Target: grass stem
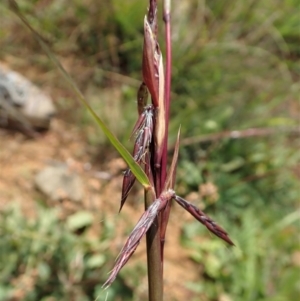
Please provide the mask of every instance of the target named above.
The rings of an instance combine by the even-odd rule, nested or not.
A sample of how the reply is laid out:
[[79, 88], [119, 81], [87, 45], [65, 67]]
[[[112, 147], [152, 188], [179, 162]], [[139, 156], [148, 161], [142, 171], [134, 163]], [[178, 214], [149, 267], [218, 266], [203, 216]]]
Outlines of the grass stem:
[[[160, 218], [156, 217], [152, 225], [146, 233], [147, 253], [148, 280], [149, 301], [163, 301], [163, 286], [162, 269], [160, 256], [161, 252], [160, 247], [160, 238], [159, 223], [159, 219]], [[145, 190], [145, 205], [146, 209], [153, 203], [155, 196], [152, 190]]]

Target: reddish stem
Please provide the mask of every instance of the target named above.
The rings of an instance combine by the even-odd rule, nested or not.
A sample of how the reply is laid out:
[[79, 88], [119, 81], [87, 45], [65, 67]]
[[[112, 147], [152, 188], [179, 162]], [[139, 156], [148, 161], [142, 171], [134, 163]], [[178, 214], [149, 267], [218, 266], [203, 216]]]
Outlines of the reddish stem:
[[170, 12], [170, 3], [169, 5], [170, 0], [164, 1], [164, 6], [163, 19], [165, 23], [165, 30], [166, 52], [166, 63], [165, 86], [165, 99], [166, 131], [165, 139], [164, 148], [162, 159], [162, 165], [163, 167], [161, 173], [161, 181], [163, 187], [166, 177], [167, 155], [168, 141], [169, 114], [170, 108], [170, 102], [171, 80], [171, 76], [172, 68], [171, 70], [172, 60], [172, 54], [171, 35]]
[[[165, 23], [165, 30], [166, 52], [166, 63], [165, 86], [165, 96], [166, 132], [164, 144], [164, 147], [161, 166], [162, 166], [161, 173], [161, 187], [163, 187], [166, 180], [168, 144], [168, 133], [170, 109], [170, 93], [171, 89], [172, 55], [171, 34], [170, 11], [170, 0], [164, 0], [164, 6], [163, 19]], [[161, 241], [161, 261], [163, 265], [164, 253], [164, 246], [166, 230], [169, 218], [171, 207], [171, 199], [165, 208], [162, 212], [160, 233]]]

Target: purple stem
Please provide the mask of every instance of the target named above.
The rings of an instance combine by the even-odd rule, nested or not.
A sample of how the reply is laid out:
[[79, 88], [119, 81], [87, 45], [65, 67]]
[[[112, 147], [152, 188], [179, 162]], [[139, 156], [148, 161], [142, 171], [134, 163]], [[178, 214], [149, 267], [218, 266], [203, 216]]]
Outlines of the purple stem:
[[[166, 63], [165, 86], [165, 96], [166, 132], [164, 144], [164, 148], [162, 157], [161, 170], [161, 185], [163, 188], [166, 178], [167, 161], [168, 145], [168, 134], [170, 110], [170, 93], [171, 89], [172, 57], [171, 30], [170, 15], [170, 0], [164, 0], [164, 6], [163, 19], [165, 23], [165, 30], [166, 52]], [[171, 199], [165, 208], [162, 212], [161, 223], [161, 258], [162, 265], [163, 265], [164, 253], [164, 246], [166, 230], [169, 218], [171, 207]]]

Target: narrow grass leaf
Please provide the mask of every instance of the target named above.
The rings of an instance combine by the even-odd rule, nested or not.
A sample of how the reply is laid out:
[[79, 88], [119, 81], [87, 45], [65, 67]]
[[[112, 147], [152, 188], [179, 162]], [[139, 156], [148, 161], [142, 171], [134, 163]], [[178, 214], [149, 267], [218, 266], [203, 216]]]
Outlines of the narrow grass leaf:
[[73, 80], [43, 40], [41, 36], [35, 31], [29, 23], [24, 15], [20, 11], [17, 4], [14, 0], [9, 0], [10, 8], [21, 20], [24, 24], [32, 33], [35, 38], [53, 63], [60, 71], [67, 82], [80, 101], [90, 113], [93, 117], [111, 143], [119, 153], [126, 162], [130, 168], [132, 172], [143, 186], [148, 189], [150, 185], [148, 178], [142, 168], [135, 161], [131, 155], [127, 150], [114, 135], [107, 127], [104, 123], [90, 106]]

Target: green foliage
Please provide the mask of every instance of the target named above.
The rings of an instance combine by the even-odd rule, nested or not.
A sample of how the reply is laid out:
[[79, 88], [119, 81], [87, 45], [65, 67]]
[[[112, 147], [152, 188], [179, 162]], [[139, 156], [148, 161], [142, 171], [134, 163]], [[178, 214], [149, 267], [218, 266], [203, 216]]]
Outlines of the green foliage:
[[[216, 132], [226, 129], [244, 129], [250, 127], [289, 126], [298, 124], [296, 116], [292, 119], [287, 106], [293, 101], [299, 97], [300, 85], [294, 79], [295, 75], [299, 77], [299, 61], [293, 60], [297, 54], [293, 42], [287, 36], [291, 35], [295, 40], [297, 35], [295, 31], [300, 25], [296, 7], [296, 1], [285, 1], [286, 5], [281, 2], [281, 9], [276, 9], [275, 1], [249, 1], [245, 4], [238, 1], [223, 2], [210, 0], [205, 8], [195, 2], [179, 18], [191, 30], [187, 31], [183, 26], [174, 45], [174, 63], [173, 89], [176, 94], [172, 106], [173, 113], [172, 128], [176, 128], [183, 118], [190, 121], [182, 126], [183, 137]], [[199, 20], [199, 26], [193, 27], [189, 20]], [[285, 23], [286, 14], [290, 14], [289, 21]], [[295, 74], [291, 73], [291, 69], [298, 72]]]
[[217, 214], [216, 218], [226, 229], [230, 230], [230, 235], [235, 238], [236, 247], [226, 248], [222, 242], [214, 240], [210, 237], [199, 239], [199, 224], [193, 222], [184, 226], [182, 239], [183, 245], [191, 249], [191, 258], [203, 266], [205, 279], [201, 284], [189, 283], [188, 287], [197, 292], [208, 296], [209, 300], [216, 300], [223, 295], [227, 295], [227, 300], [244, 301], [295, 300], [299, 294], [299, 261], [295, 263], [293, 259], [298, 252], [298, 247], [294, 240], [299, 232], [299, 216], [298, 212], [287, 214], [282, 219], [275, 222], [269, 217], [276, 215], [276, 210], [270, 206], [267, 210], [256, 211], [250, 208], [245, 210], [239, 218], [239, 226], [229, 221], [224, 214]]
[[[299, 262], [295, 263], [292, 259], [299, 247], [299, 243], [295, 238], [299, 230], [299, 219], [295, 220], [292, 216], [297, 217], [297, 203], [299, 199], [299, 180], [294, 173], [299, 161], [299, 136], [279, 131], [275, 134], [244, 139], [224, 139], [190, 143], [181, 149], [181, 158], [178, 178], [181, 191], [199, 190], [199, 184], [212, 183], [217, 187], [219, 196], [216, 203], [206, 208], [205, 212], [214, 215], [214, 219], [229, 232], [237, 246], [227, 250], [222, 243], [210, 237], [203, 239], [204, 231], [196, 221], [185, 226], [182, 237], [183, 245], [191, 248], [191, 257], [199, 264], [203, 265], [203, 279], [200, 283], [189, 283], [190, 289], [211, 300], [262, 300], [294, 300], [299, 294]], [[297, 104], [300, 92], [299, 77], [299, 48], [295, 47], [296, 30], [300, 25], [295, 1], [279, 2], [269, 1], [231, 2], [209, 1], [204, 8], [199, 2], [178, 17], [184, 25], [178, 35], [178, 45], [175, 40], [173, 88], [174, 92], [172, 109], [173, 115], [171, 129], [175, 132], [176, 127], [181, 124], [183, 138], [223, 132], [250, 128], [289, 127], [298, 125], [300, 117], [289, 109]], [[291, 217], [290, 223], [279, 229], [277, 225]], [[202, 24], [193, 29], [189, 20]]]
[[[89, 212], [79, 212], [68, 218], [66, 223], [60, 220], [56, 210], [37, 208], [37, 218], [27, 218], [15, 207], [0, 213], [0, 268], [0, 300], [18, 300], [27, 301], [40, 300], [47, 301], [79, 300], [77, 301], [94, 300], [101, 295], [104, 299], [107, 293], [100, 288], [105, 280], [110, 267], [110, 262], [114, 259], [109, 249], [111, 241], [114, 236], [114, 229], [107, 219], [102, 219], [103, 223], [97, 225], [101, 230], [99, 236], [93, 238], [84, 233], [80, 235], [70, 231], [70, 227], [74, 231], [90, 226], [91, 221]], [[107, 290], [108, 295], [107, 300], [132, 300], [132, 290], [122, 282], [121, 276], [114, 287]], [[121, 294], [123, 299], [118, 299]]]
[[[299, 248], [299, 243], [295, 238], [299, 229], [299, 221], [291, 218], [297, 215], [297, 203], [299, 199], [299, 180], [294, 172], [299, 162], [299, 136], [278, 131], [275, 134], [242, 139], [222, 139], [191, 143], [182, 148], [179, 175], [179, 186], [183, 191], [198, 190], [199, 184], [212, 183], [217, 187], [219, 196], [216, 203], [206, 208], [205, 212], [214, 215], [214, 219], [229, 232], [237, 246], [227, 250], [222, 243], [211, 238], [200, 239], [205, 232], [196, 222], [185, 226], [182, 239], [184, 245], [191, 248], [191, 257], [198, 263], [203, 265], [205, 280], [200, 283], [188, 284], [191, 289], [205, 296], [210, 300], [217, 300], [223, 297], [227, 300], [294, 300], [299, 293], [299, 262], [295, 263], [292, 258]], [[298, 115], [291, 108], [297, 107], [300, 92], [299, 77], [299, 47], [295, 47], [296, 32], [300, 25], [296, 7], [296, 1], [285, 1], [281, 2], [273, 1], [253, 1], [245, 3], [238, 1], [223, 2], [217, 1], [208, 1], [205, 8], [195, 2], [193, 9], [187, 10], [182, 22], [191, 29], [188, 34], [184, 29], [179, 34], [175, 55], [174, 90], [172, 127], [174, 131], [178, 124], [182, 124], [183, 138], [251, 128], [290, 127], [299, 124]], [[202, 24], [195, 31], [189, 22], [197, 20]], [[279, 229], [278, 225], [291, 217], [290, 223]]]

